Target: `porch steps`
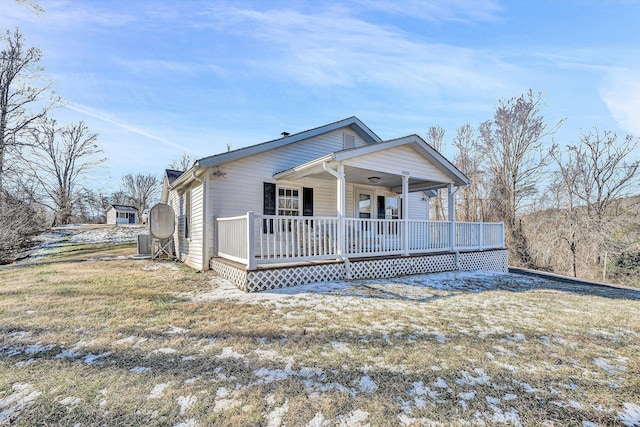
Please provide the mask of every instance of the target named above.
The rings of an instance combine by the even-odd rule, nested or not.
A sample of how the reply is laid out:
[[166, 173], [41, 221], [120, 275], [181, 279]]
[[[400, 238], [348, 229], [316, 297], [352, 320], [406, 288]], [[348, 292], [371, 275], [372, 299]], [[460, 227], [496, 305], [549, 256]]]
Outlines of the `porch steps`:
[[494, 249], [494, 250], [459, 252], [459, 255], [451, 252], [423, 254], [407, 256], [391, 256], [351, 259], [345, 263], [341, 261], [319, 261], [283, 264], [248, 270], [245, 265], [222, 258], [211, 258], [210, 263], [211, 270], [235, 284], [241, 291], [252, 292], [270, 290], [306, 284], [342, 280], [351, 280], [371, 278], [389, 278], [406, 275], [462, 270], [466, 271], [473, 270], [508, 271], [508, 251], [504, 249]]

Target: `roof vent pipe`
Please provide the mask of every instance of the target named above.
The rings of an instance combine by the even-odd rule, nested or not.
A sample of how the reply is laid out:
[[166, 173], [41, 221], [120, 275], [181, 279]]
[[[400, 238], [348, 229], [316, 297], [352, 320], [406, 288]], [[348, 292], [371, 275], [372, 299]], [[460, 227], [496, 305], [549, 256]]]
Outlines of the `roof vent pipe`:
[[288, 136], [291, 134], [288, 132], [284, 131], [282, 132], [281, 133], [281, 134], [283, 138]]

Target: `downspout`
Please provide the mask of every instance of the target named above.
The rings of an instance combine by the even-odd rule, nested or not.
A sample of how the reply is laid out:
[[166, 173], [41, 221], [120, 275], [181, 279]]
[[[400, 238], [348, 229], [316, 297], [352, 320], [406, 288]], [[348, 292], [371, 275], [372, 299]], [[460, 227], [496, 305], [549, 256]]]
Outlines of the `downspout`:
[[345, 199], [346, 187], [346, 183], [344, 175], [344, 170], [342, 164], [339, 164], [338, 172], [327, 166], [327, 162], [323, 162], [322, 165], [323, 169], [337, 179], [338, 189], [336, 193], [338, 198], [338, 216], [339, 224], [338, 241], [339, 255], [338, 253], [339, 260], [342, 260], [345, 270], [345, 279], [352, 279], [351, 267], [350, 263], [345, 254], [346, 245], [345, 240], [346, 235], [345, 220], [346, 203]]
[[192, 172], [192, 177], [195, 181], [200, 182], [203, 187], [203, 213], [204, 217], [202, 220], [202, 270], [208, 270], [209, 265], [208, 249], [208, 245], [206, 241], [207, 237], [207, 220], [207, 189], [206, 180], [201, 179], [196, 176], [196, 168]]

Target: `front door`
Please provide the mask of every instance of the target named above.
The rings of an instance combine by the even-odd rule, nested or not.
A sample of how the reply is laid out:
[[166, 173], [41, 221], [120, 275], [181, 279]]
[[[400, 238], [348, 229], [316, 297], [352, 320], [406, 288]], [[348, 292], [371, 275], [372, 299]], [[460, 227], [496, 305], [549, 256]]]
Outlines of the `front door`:
[[133, 213], [129, 213], [129, 222], [130, 224], [134, 224], [135, 222], [135, 214]]

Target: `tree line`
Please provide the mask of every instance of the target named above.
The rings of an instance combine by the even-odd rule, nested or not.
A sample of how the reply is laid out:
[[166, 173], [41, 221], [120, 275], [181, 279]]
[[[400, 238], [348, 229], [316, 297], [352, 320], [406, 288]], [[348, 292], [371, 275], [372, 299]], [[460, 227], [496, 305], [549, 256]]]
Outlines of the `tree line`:
[[83, 121], [61, 124], [51, 117], [53, 109], [62, 105], [62, 98], [56, 95], [51, 84], [45, 79], [40, 62], [43, 53], [37, 47], [26, 47], [23, 34], [17, 29], [0, 33], [0, 263], [11, 261], [19, 251], [30, 244], [30, 239], [43, 229], [75, 222], [104, 222], [106, 208], [111, 204], [132, 204], [141, 212], [158, 198], [161, 182], [154, 174], [128, 174], [123, 177], [120, 190], [107, 194], [91, 188], [89, 179], [106, 160], [97, 134], [93, 133]]
[[[640, 177], [639, 138], [629, 135], [619, 138], [615, 132], [595, 127], [562, 146], [552, 139], [565, 120], [548, 121], [543, 115], [544, 101], [542, 93], [530, 90], [521, 96], [498, 100], [493, 118], [474, 127], [468, 123], [459, 127], [452, 141], [456, 151], [453, 163], [471, 179], [471, 184], [460, 189], [456, 204], [456, 218], [461, 221], [504, 221], [510, 264], [535, 269], [546, 270], [588, 279], [613, 280], [639, 285], [640, 261]], [[432, 125], [424, 139], [438, 150], [442, 150], [444, 143], [444, 129]], [[435, 219], [444, 219], [446, 198], [439, 194], [431, 205]]]

